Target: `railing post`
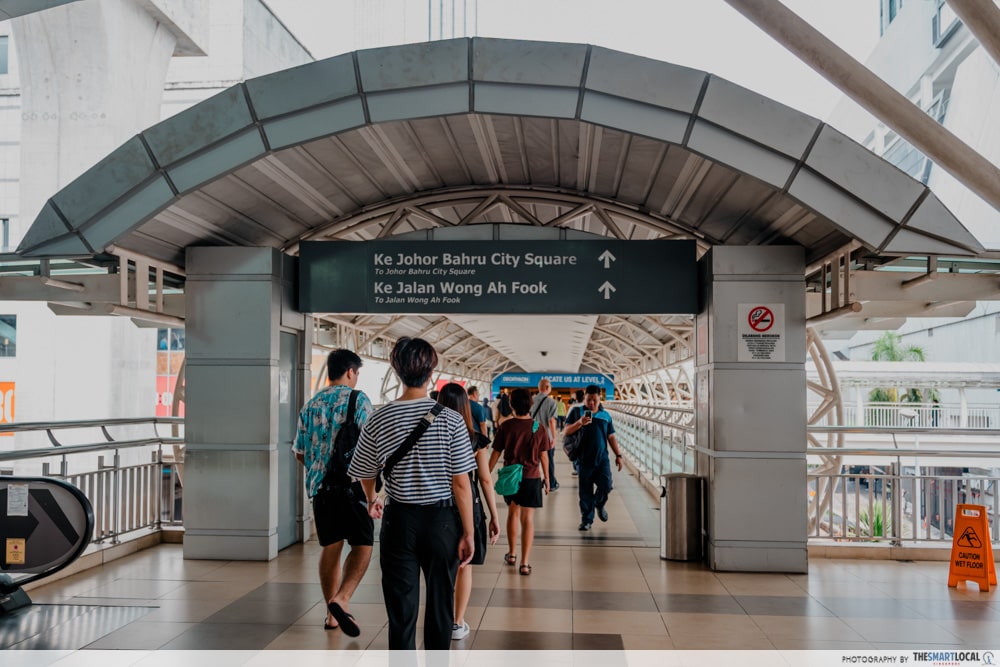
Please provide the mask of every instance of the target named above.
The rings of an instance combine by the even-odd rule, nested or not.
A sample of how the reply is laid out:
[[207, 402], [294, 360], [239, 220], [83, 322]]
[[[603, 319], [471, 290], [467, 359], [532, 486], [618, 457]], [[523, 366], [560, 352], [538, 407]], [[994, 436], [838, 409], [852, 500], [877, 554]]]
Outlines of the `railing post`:
[[902, 542], [902, 534], [903, 516], [901, 470], [898, 462], [890, 463], [889, 469], [890, 473], [889, 482], [891, 482], [891, 488], [892, 500], [891, 504], [892, 512], [892, 538], [891, 542], [893, 546], [901, 546]]
[[120, 451], [115, 448], [113, 462], [112, 508], [113, 526], [112, 544], [120, 543], [119, 536], [121, 525], [121, 515], [122, 509], [120, 500], [121, 486], [121, 474]]

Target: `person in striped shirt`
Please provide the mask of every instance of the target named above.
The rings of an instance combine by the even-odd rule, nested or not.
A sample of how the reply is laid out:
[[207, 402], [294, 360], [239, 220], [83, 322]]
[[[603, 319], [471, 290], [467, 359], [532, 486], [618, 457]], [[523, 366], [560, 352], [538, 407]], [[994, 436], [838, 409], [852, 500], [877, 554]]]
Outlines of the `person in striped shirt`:
[[400, 397], [374, 412], [364, 426], [348, 474], [362, 482], [371, 518], [381, 518], [380, 555], [383, 595], [387, 609], [389, 649], [415, 650], [421, 571], [424, 577], [427, 597], [424, 624], [424, 650], [449, 650], [454, 622], [454, 588], [458, 568], [468, 564], [474, 553], [473, 509], [469, 473], [477, 468], [465, 421], [456, 411], [444, 407], [412, 448], [385, 477], [385, 497], [376, 493], [375, 478], [389, 457], [405, 442], [412, 431], [437, 403], [428, 396], [428, 386], [438, 359], [434, 349], [425, 339], [399, 338], [390, 355], [391, 366], [405, 388]]

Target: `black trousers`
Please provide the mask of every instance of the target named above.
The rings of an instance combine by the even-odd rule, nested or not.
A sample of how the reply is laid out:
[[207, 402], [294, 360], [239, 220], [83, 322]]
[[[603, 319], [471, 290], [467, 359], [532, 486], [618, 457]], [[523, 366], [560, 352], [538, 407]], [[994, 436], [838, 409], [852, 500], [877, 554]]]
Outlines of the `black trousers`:
[[461, 522], [457, 508], [403, 504], [390, 501], [384, 512], [380, 535], [380, 559], [383, 595], [387, 609], [389, 650], [416, 650], [416, 625], [419, 609], [420, 575], [423, 571], [427, 598], [424, 620], [424, 650], [450, 650], [454, 618], [454, 592], [458, 563], [457, 549], [461, 535]]

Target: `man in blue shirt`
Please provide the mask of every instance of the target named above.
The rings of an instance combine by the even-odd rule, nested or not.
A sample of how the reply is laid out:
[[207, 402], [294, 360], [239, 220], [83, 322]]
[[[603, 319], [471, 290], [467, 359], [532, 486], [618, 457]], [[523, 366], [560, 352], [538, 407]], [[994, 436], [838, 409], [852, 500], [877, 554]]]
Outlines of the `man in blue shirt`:
[[583, 433], [577, 461], [579, 465], [579, 503], [581, 514], [580, 532], [590, 530], [596, 513], [598, 518], [605, 523], [609, 519], [605, 506], [613, 485], [607, 448], [609, 443], [615, 455], [615, 463], [618, 470], [622, 470], [622, 456], [615, 437], [615, 432], [611, 417], [600, 403], [598, 385], [590, 385], [586, 388], [583, 404], [575, 406], [568, 416], [564, 437], [583, 429]]
[[487, 421], [489, 421], [486, 408], [480, 403], [479, 398], [478, 387], [474, 386], [470, 386], [467, 391], [469, 399], [471, 415], [475, 432], [488, 437], [488, 428]]

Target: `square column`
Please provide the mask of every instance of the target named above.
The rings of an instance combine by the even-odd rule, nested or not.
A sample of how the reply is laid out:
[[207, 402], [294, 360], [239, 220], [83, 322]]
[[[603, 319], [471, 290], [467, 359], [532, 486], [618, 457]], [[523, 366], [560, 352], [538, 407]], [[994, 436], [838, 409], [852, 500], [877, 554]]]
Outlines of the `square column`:
[[295, 520], [279, 516], [279, 455], [291, 455], [279, 450], [279, 404], [294, 378], [280, 378], [280, 339], [282, 327], [300, 331], [312, 321], [291, 309], [294, 261], [276, 249], [243, 247], [196, 247], [186, 249], [186, 432], [184, 514], [185, 523], [184, 556], [191, 559], [271, 560], [278, 554], [278, 521]]
[[700, 260], [701, 306], [696, 319], [696, 434], [699, 474], [707, 478], [706, 519], [708, 563], [714, 571], [807, 572], [806, 437], [806, 359], [804, 249], [800, 247], [743, 247], [715, 246]]

